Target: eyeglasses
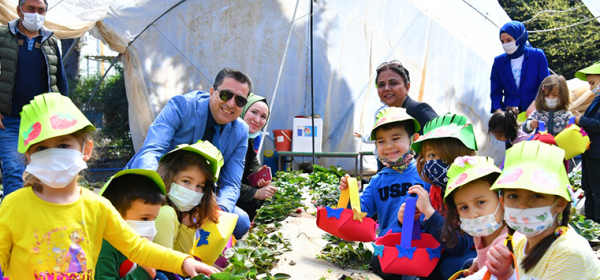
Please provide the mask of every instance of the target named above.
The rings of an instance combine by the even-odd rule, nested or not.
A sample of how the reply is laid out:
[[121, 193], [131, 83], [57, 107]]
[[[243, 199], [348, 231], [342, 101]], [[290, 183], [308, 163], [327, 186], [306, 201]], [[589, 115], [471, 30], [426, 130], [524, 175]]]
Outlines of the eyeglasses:
[[391, 60], [393, 61], [385, 62], [384, 62], [377, 67], [376, 71], [378, 71], [384, 68], [391, 67], [389, 66], [398, 67], [403, 67], [402, 63], [400, 61], [396, 60]]
[[245, 98], [232, 92], [232, 91], [225, 89], [221, 89], [223, 90], [215, 89], [219, 91], [219, 96], [222, 101], [228, 101], [231, 99], [235, 96], [235, 102], [238, 107], [243, 107], [247, 104], [248, 100]]

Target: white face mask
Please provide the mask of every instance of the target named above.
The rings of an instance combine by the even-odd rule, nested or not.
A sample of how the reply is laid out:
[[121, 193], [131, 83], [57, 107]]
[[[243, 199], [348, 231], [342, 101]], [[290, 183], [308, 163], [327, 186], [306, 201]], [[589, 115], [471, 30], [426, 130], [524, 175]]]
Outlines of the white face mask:
[[528, 237], [533, 237], [540, 234], [552, 226], [558, 213], [552, 214], [551, 208], [559, 201], [557, 199], [552, 205], [548, 206], [524, 209], [505, 207], [505, 213], [504, 218], [508, 226]]
[[495, 216], [500, 206], [499, 202], [498, 205], [494, 213], [479, 217], [471, 219], [465, 218], [460, 218], [461, 223], [460, 228], [468, 234], [474, 237], [484, 237], [490, 235], [497, 230], [500, 226], [496, 220]]
[[505, 52], [509, 55], [515, 53], [518, 48], [517, 44], [516, 46], [516, 41], [512, 41], [504, 44], [502, 44], [502, 46]]
[[50, 148], [45, 150], [35, 153], [30, 156], [30, 162], [27, 166], [25, 171], [33, 175], [41, 181], [45, 185], [52, 188], [63, 188], [73, 181], [81, 170], [87, 168], [87, 164], [83, 159], [82, 153], [76, 150], [59, 148]]
[[548, 108], [553, 109], [557, 107], [559, 102], [559, 99], [557, 98], [553, 99], [545, 98], [545, 103]]
[[155, 221], [144, 221], [130, 220], [126, 220], [127, 223], [142, 237], [146, 238], [151, 241], [152, 241], [155, 236], [157, 232], [155, 225]]
[[596, 86], [592, 89], [591, 90], [594, 95], [599, 96], [600, 94], [600, 84]]
[[187, 212], [196, 206], [199, 205], [205, 193], [199, 193], [188, 189], [177, 184], [174, 181], [168, 194], [169, 199], [173, 202], [178, 209], [183, 212]]
[[24, 27], [28, 30], [32, 32], [38, 31], [42, 28], [45, 18], [46, 17], [37, 13], [25, 13], [24, 11], [24, 17], [22, 21]]

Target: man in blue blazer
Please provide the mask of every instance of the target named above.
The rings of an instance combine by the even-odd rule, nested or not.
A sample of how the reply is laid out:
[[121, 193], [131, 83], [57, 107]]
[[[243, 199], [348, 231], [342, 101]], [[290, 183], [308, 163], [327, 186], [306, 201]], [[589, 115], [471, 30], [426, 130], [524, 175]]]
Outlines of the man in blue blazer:
[[523, 24], [517, 21], [511, 21], [503, 26], [500, 31], [500, 39], [504, 49], [505, 53], [496, 57], [493, 64], [490, 80], [491, 84], [491, 113], [500, 110], [505, 111], [509, 108], [518, 109], [519, 112], [525, 112], [533, 103], [536, 97], [540, 84], [549, 74], [548, 67], [548, 63], [543, 50], [531, 47], [528, 43], [528, 33]]
[[180, 144], [193, 144], [200, 140], [208, 140], [222, 152], [224, 163], [218, 179], [217, 202], [220, 208], [224, 211], [238, 214], [238, 220], [233, 233], [238, 240], [248, 231], [250, 225], [249, 216], [242, 210], [235, 206], [240, 194], [240, 186], [248, 140], [248, 126], [244, 121], [238, 118], [247, 101], [247, 96], [252, 90], [252, 83], [250, 78], [242, 72], [226, 68], [218, 73], [214, 84], [209, 93], [201, 91], [195, 91], [171, 98], [151, 125], [142, 148], [137, 152], [127, 165], [128, 168], [157, 170], [159, 158]]

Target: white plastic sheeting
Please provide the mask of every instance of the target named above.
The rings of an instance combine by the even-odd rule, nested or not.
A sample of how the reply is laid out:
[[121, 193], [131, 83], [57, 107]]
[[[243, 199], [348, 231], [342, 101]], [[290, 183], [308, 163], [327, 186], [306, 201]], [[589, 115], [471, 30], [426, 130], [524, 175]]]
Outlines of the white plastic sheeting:
[[[256, 93], [271, 99], [290, 26], [293, 30], [275, 102], [271, 104], [272, 116], [269, 129], [291, 129], [293, 116], [310, 114], [309, 15], [311, 0], [301, 0], [295, 19], [291, 19], [297, 2], [290, 0], [209, 1], [141, 0], [130, 1], [51, 0], [47, 26], [56, 30], [59, 37], [70, 37], [86, 31], [98, 20], [92, 33], [124, 56], [128, 99], [130, 104], [130, 122], [135, 147], [139, 148], [153, 119], [170, 97], [197, 89], [208, 91], [217, 72], [224, 67], [240, 69], [252, 77]], [[339, 152], [344, 151], [373, 150], [373, 145], [365, 145], [351, 135], [356, 131], [369, 131], [372, 126], [374, 111], [381, 106], [374, 84], [375, 69], [381, 62], [398, 59], [409, 69], [411, 80], [410, 96], [414, 99], [427, 102], [440, 114], [450, 111], [468, 116], [475, 125], [480, 153], [501, 160], [504, 145], [486, 134], [490, 108], [489, 93], [489, 79], [493, 58], [502, 52], [497, 30], [509, 19], [496, 0], [461, 1], [457, 0], [352, 1], [336, 0], [320, 0], [314, 3], [313, 34], [315, 112], [324, 118], [323, 151]], [[10, 19], [16, 0], [0, 3], [0, 20]], [[321, 159], [320, 164], [339, 164], [348, 169], [354, 165], [349, 160]], [[140, 36], [127, 49], [127, 44], [138, 35]], [[272, 141], [268, 141], [267, 147], [272, 147]]]
[[600, 1], [596, 0], [582, 0], [582, 1], [586, 6], [592, 14], [600, 22], [600, 13]]

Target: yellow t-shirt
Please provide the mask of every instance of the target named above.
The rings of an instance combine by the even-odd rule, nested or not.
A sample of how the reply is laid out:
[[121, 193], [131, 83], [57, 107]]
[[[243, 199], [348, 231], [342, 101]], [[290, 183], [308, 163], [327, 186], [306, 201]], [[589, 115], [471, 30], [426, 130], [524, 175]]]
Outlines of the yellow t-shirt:
[[43, 200], [34, 193], [31, 187], [26, 187], [7, 196], [0, 206], [0, 265], [6, 276], [16, 280], [35, 279], [93, 279], [95, 267], [102, 245], [102, 240], [105, 239], [132, 261], [138, 264], [181, 274], [182, 263], [189, 256], [162, 247], [140, 237], [122, 218], [110, 202], [86, 189], [81, 188], [81, 196], [76, 202], [69, 204], [55, 204]]
[[516, 243], [514, 249], [514, 253], [516, 260], [519, 265], [519, 280], [538, 280], [589, 279], [600, 279], [600, 262], [591, 248], [587, 240], [582, 237], [573, 229], [569, 228], [568, 232], [555, 240], [537, 264], [527, 274], [520, 264], [526, 255], [524, 251], [527, 240], [524, 238]]
[[168, 248], [171, 248], [177, 251], [189, 254], [193, 246], [196, 230], [185, 225], [179, 222], [174, 208], [168, 205], [161, 206], [161, 209], [155, 221], [157, 233], [153, 240], [156, 243]]

